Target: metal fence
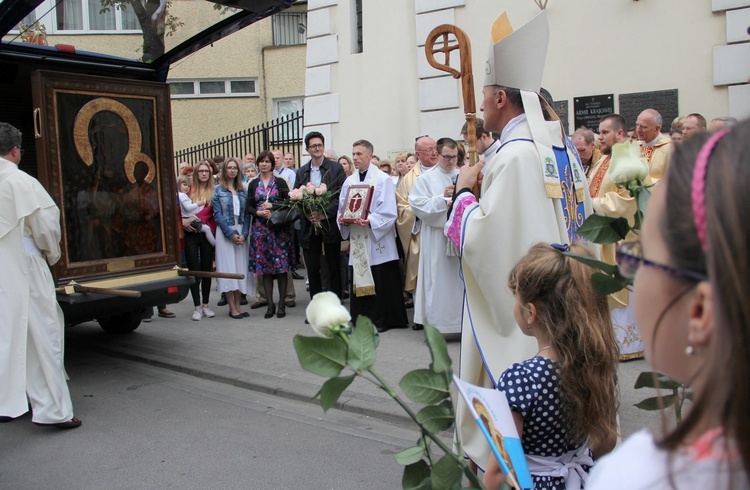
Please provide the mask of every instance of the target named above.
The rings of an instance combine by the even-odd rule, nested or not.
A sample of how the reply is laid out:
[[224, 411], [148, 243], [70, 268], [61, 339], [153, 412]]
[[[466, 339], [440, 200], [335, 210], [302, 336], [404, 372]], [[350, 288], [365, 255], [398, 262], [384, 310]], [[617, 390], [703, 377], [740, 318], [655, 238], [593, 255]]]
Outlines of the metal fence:
[[193, 165], [205, 159], [220, 155], [227, 157], [237, 157], [241, 159], [248, 153], [253, 153], [256, 157], [262, 151], [274, 149], [280, 149], [285, 153], [294, 153], [296, 163], [300, 165], [302, 150], [302, 139], [303, 111], [294, 113], [236, 133], [198, 145], [177, 151], [175, 155], [175, 164], [185, 161]]

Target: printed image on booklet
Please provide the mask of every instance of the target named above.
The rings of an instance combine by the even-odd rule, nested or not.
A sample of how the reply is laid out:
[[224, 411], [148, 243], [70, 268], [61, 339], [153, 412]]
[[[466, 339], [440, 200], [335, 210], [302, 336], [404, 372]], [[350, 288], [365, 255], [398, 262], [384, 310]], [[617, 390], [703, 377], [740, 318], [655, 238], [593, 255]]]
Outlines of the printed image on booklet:
[[504, 393], [498, 390], [479, 387], [462, 381], [454, 374], [453, 380], [490, 446], [506, 478], [506, 483], [517, 490], [530, 490], [534, 488], [533, 480], [530, 474], [520, 439], [517, 432], [512, 413]]

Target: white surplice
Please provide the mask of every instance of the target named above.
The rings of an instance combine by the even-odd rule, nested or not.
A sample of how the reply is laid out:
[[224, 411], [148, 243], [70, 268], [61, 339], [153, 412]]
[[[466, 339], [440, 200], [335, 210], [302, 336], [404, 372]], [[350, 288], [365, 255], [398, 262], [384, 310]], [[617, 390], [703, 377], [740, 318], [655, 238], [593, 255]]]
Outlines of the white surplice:
[[13, 162], [0, 158], [0, 255], [3, 265], [0, 281], [0, 387], [0, 416], [17, 417], [28, 411], [27, 395], [33, 410], [33, 421], [40, 423], [56, 423], [69, 420], [74, 416], [63, 365], [64, 319], [56, 298], [53, 279], [47, 264], [54, 264], [60, 259], [60, 213], [54, 202], [38, 181], [19, 169]]
[[438, 166], [431, 171], [423, 174], [416, 179], [407, 199], [414, 213], [422, 221], [418, 275], [418, 279], [414, 296], [414, 322], [421, 324], [428, 323], [444, 334], [453, 334], [461, 332], [461, 322], [463, 295], [463, 283], [460, 277], [460, 258], [457, 253], [449, 255], [449, 241], [444, 233], [448, 207], [444, 194], [446, 187], [452, 185], [454, 176], [458, 174], [457, 170], [447, 172]]

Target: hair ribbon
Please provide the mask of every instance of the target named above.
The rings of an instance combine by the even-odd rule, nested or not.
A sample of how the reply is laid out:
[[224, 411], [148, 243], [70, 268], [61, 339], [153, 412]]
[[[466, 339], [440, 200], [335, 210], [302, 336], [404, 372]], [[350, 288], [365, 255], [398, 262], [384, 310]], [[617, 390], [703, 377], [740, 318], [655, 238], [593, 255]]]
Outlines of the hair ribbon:
[[692, 207], [697, 234], [703, 251], [707, 252], [705, 190], [706, 184], [707, 168], [711, 154], [721, 138], [729, 132], [728, 128], [719, 131], [714, 134], [707, 140], [699, 151], [693, 173], [691, 194], [692, 200]]

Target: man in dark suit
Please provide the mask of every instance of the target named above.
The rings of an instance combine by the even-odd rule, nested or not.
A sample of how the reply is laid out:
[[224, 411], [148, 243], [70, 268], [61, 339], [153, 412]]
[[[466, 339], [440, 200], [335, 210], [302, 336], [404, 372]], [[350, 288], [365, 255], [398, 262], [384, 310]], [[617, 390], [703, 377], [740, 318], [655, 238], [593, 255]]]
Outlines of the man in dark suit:
[[[324, 182], [333, 195], [330, 205], [325, 214], [316, 212], [304, 217], [301, 221], [300, 238], [309, 280], [309, 290], [311, 298], [323, 290], [321, 274], [321, 257], [324, 251], [330, 282], [330, 290], [341, 298], [342, 292], [340, 257], [341, 238], [336, 221], [339, 192], [346, 178], [344, 171], [340, 164], [324, 157], [325, 145], [324, 136], [318, 132], [310, 132], [305, 137], [305, 146], [312, 159], [298, 169], [296, 175], [296, 188], [311, 182], [317, 187]], [[319, 221], [322, 225], [322, 230], [316, 234], [312, 223]]]

